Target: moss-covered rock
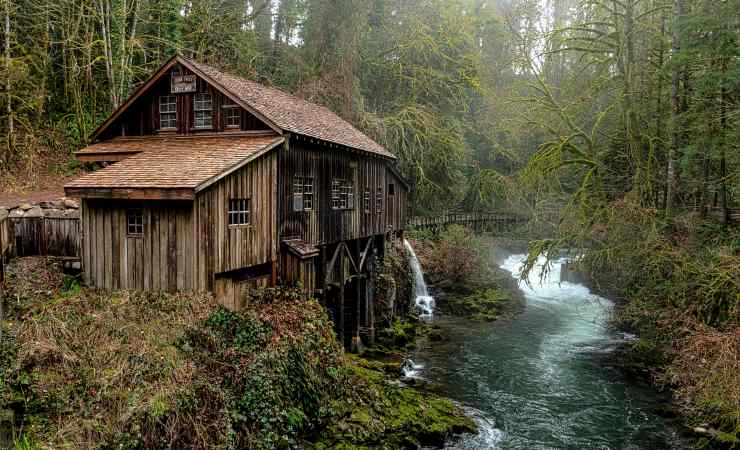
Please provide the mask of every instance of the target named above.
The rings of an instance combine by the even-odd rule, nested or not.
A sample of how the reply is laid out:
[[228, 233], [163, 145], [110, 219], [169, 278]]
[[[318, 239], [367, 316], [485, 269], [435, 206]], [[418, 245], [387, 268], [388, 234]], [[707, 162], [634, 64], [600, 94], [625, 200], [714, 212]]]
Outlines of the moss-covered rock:
[[386, 382], [382, 374], [356, 365], [349, 365], [342, 368], [345, 381], [352, 384], [348, 387], [347, 396], [332, 401], [326, 419], [326, 427], [313, 443], [307, 447], [315, 449], [356, 448], [418, 448], [422, 446], [435, 446], [443, 444], [446, 439], [456, 434], [475, 431], [475, 425], [472, 419], [466, 416], [462, 410], [449, 400], [432, 394], [423, 393], [415, 389]]

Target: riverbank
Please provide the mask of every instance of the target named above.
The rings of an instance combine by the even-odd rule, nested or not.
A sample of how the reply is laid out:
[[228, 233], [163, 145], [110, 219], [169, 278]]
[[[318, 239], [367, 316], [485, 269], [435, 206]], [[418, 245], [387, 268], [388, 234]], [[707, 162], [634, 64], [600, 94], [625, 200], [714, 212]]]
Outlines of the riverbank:
[[269, 289], [255, 297], [253, 305], [237, 313], [224, 309], [208, 296], [117, 292], [106, 294], [83, 288], [42, 258], [16, 259], [11, 264], [0, 354], [0, 416], [5, 443], [20, 449], [113, 447], [134, 448], [413, 448], [440, 445], [452, 435], [474, 429], [474, 423], [450, 400], [395, 383], [398, 376], [345, 355], [337, 342], [325, 309], [315, 301], [304, 301], [293, 290]]
[[[412, 357], [416, 364], [417, 376], [440, 392], [466, 405], [476, 417], [482, 433], [466, 435], [447, 444], [448, 449], [508, 448], [517, 449], [546, 448], [643, 448], [672, 450], [686, 447], [677, 430], [658, 412], [665, 404], [665, 396], [648, 385], [627, 377], [609, 361], [610, 355], [621, 343], [630, 341], [632, 337], [611, 329], [607, 322], [614, 306], [609, 300], [595, 296], [583, 285], [559, 281], [560, 263], [552, 266], [549, 275], [542, 280], [533, 273], [529, 285], [521, 285], [527, 302], [522, 311], [508, 319], [492, 323], [454, 316], [435, 316], [434, 323], [446, 339], [435, 341], [423, 337]], [[525, 255], [513, 255], [501, 263], [512, 279], [518, 273]]]
[[516, 282], [509, 274], [499, 268], [495, 262], [502, 256], [495, 254], [492, 242], [461, 226], [451, 226], [435, 234], [424, 232], [410, 233], [409, 238], [424, 269], [425, 278], [434, 294], [437, 311], [445, 315], [468, 318], [475, 321], [491, 322], [501, 318], [512, 317], [522, 310], [524, 303], [523, 295]]
[[573, 265], [595, 291], [607, 294], [617, 302], [611, 326], [637, 335], [638, 339], [622, 345], [612, 362], [633, 376], [649, 382], [672, 395], [673, 403], [665, 408], [665, 415], [677, 416], [698, 447], [725, 449], [740, 446], [740, 229], [730, 224], [722, 224], [691, 212], [683, 213], [669, 219], [627, 201], [617, 204], [620, 213], [609, 215], [588, 227], [572, 225], [561, 230], [562, 239], [538, 242], [535, 249], [556, 254], [558, 249], [569, 245], [586, 249]]

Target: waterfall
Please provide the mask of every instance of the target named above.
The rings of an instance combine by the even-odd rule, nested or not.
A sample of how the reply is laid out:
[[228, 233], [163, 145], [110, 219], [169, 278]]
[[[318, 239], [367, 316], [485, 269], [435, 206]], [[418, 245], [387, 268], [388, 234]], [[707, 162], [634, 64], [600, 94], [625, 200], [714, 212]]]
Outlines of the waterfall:
[[409, 255], [410, 264], [414, 278], [415, 292], [415, 307], [419, 310], [421, 319], [431, 319], [433, 315], [435, 305], [435, 301], [433, 297], [429, 295], [426, 283], [424, 279], [421, 265], [412, 247], [408, 241], [404, 239], [404, 246]]

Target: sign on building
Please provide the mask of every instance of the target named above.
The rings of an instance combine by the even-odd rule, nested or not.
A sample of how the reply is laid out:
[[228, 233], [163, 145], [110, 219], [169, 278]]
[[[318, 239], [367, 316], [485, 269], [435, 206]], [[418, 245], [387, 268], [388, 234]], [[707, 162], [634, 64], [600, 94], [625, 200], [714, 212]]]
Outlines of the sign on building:
[[196, 75], [172, 75], [171, 80], [171, 93], [175, 94], [180, 93], [187, 93], [196, 91]]

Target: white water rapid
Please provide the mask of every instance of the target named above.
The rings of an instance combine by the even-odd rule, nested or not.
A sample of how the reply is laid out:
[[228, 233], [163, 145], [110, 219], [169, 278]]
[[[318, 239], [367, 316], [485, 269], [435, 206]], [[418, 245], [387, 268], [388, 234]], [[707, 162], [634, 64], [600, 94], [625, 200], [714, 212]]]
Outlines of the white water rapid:
[[404, 246], [409, 255], [410, 263], [414, 278], [415, 292], [415, 305], [420, 314], [420, 318], [427, 320], [431, 319], [434, 313], [435, 301], [433, 297], [429, 295], [426, 283], [424, 279], [422, 268], [417, 256], [409, 242], [404, 239]]

